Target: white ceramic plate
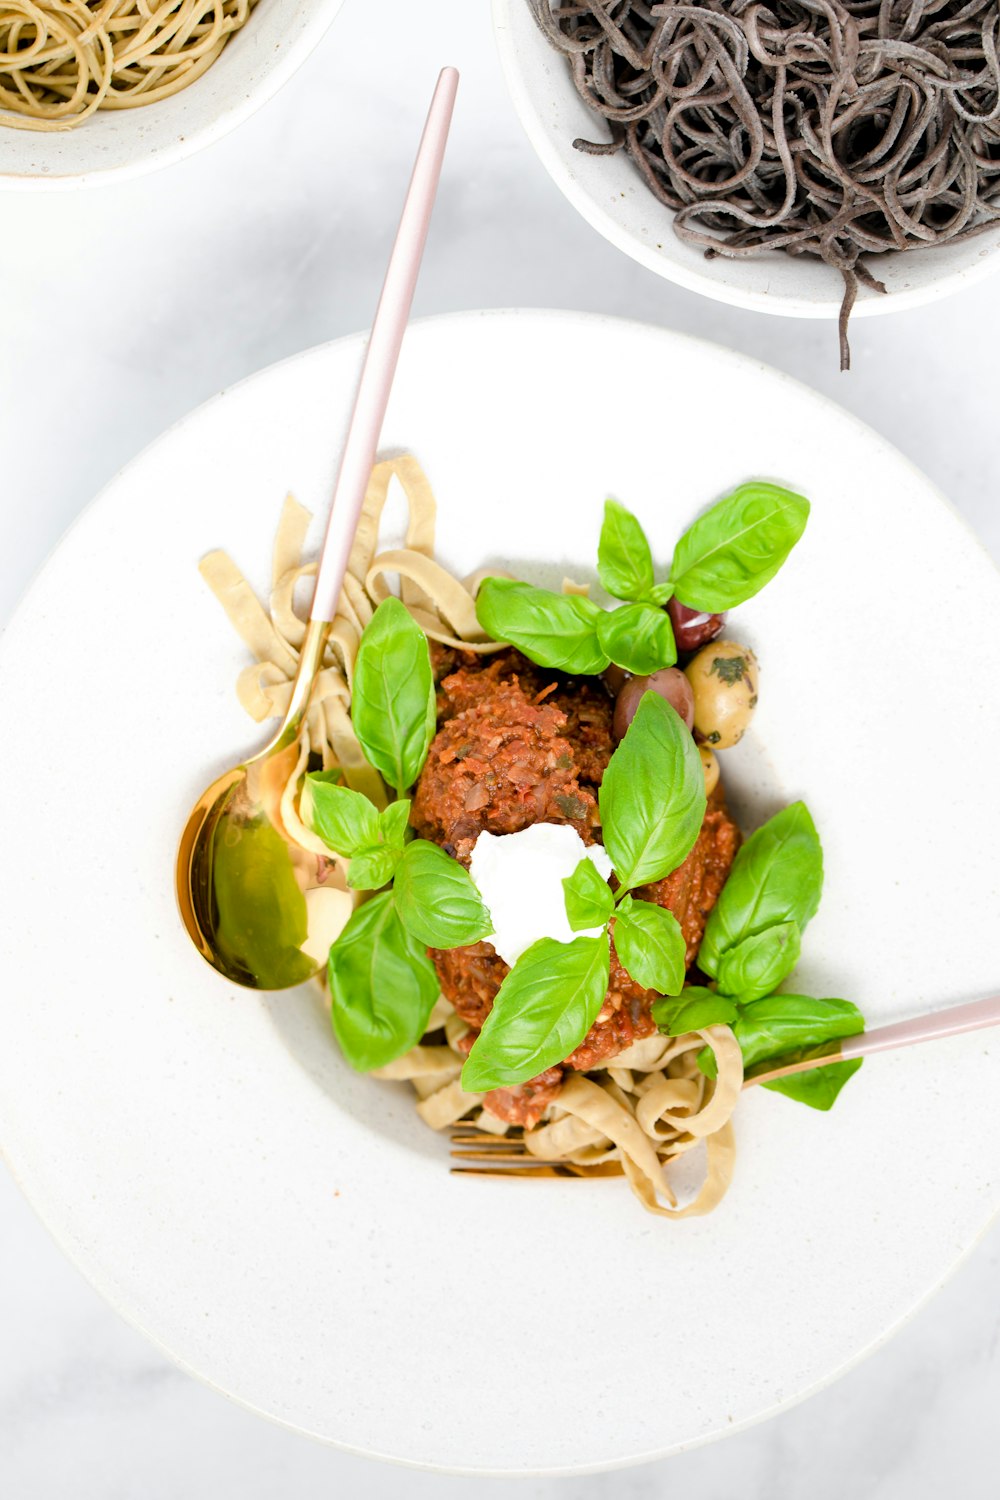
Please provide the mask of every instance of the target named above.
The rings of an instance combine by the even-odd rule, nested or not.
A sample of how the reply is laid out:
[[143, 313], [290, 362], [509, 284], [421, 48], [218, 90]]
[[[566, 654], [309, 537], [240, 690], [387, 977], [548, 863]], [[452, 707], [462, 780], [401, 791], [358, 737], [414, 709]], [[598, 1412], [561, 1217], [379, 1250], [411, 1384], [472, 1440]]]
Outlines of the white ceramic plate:
[[[617, 247], [659, 275], [720, 301], [778, 315], [831, 318], [839, 316], [844, 286], [837, 272], [811, 257], [792, 257], [776, 252], [748, 260], [706, 259], [701, 249], [681, 241], [672, 230], [672, 212], [655, 200], [624, 153], [606, 157], [588, 156], [572, 148], [574, 138], [607, 139], [605, 124], [581, 101], [564, 60], [542, 35], [525, 0], [493, 0], [494, 30], [508, 88], [522, 124], [538, 156], [560, 190], [588, 222]], [[974, 239], [951, 246], [879, 256], [873, 268], [886, 285], [888, 296], [861, 288], [852, 318], [895, 311], [929, 302], [974, 283], [1000, 267], [1000, 225]]]
[[223, 136], [251, 115], [286, 83], [318, 44], [340, 10], [344, 0], [261, 0], [245, 26], [233, 35], [214, 64], [193, 85], [162, 101], [122, 111], [99, 111], [75, 129], [64, 132], [38, 132], [0, 126], [0, 186], [33, 189], [71, 188], [132, 177], [182, 159]]
[[[761, 1091], [739, 1107], [739, 1166], [732, 1192], [714, 1217], [672, 1225], [646, 1216], [622, 1182], [472, 1182], [449, 1178], [445, 1143], [417, 1121], [407, 1089], [351, 1075], [339, 1060], [310, 990], [265, 998], [231, 988], [203, 964], [182, 933], [171, 892], [175, 845], [185, 811], [210, 777], [256, 740], [233, 695], [244, 652], [195, 569], [203, 551], [224, 544], [261, 584], [284, 492], [323, 508], [363, 345], [355, 338], [312, 351], [255, 377], [185, 419], [117, 478], [68, 535], [24, 603], [1, 646], [0, 905], [0, 1138], [14, 1172], [54, 1235], [108, 1300], [187, 1368], [258, 1411], [354, 1451], [430, 1466], [479, 1471], [577, 1471], [647, 1459], [730, 1432], [800, 1398], [868, 1352], [938, 1286], [982, 1232], [998, 1205], [1000, 1043], [987, 1032], [869, 1062], [828, 1117]], [[979, 644], [1000, 638], [1000, 583], [988, 558], [922, 477], [878, 437], [802, 387], [754, 362], [659, 330], [595, 317], [531, 312], [462, 315], [415, 325], [407, 336], [383, 443], [416, 451], [438, 490], [440, 557], [459, 572], [490, 559], [543, 579], [592, 570], [603, 497], [615, 493], [643, 516], [660, 559], [700, 507], [751, 474], [783, 480], [813, 497], [807, 534], [778, 579], [731, 620], [762, 660], [762, 701], [752, 736], [724, 759], [729, 788], [745, 823], [799, 794], [807, 796], [825, 842], [828, 885], [799, 970], [804, 989], [855, 998], [875, 1022], [995, 990], [1000, 808], [983, 769], [1000, 737], [1000, 705]]]

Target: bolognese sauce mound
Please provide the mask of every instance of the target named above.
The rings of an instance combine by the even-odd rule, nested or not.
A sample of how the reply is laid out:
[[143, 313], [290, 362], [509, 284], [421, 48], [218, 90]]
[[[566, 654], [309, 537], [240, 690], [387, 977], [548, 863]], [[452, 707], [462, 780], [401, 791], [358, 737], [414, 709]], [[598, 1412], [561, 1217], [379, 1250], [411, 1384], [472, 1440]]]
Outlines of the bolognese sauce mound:
[[442, 679], [438, 701], [439, 726], [415, 793], [410, 820], [421, 836], [435, 841], [467, 866], [477, 836], [485, 830], [495, 834], [515, 833], [539, 822], [570, 824], [588, 844], [600, 841], [597, 790], [613, 749], [611, 734], [612, 706], [600, 683], [545, 674], [513, 650], [494, 658], [484, 667], [476, 657], [461, 657], [461, 665]]
[[[467, 866], [479, 833], [512, 834], [539, 822], [571, 824], [589, 845], [601, 841], [597, 791], [613, 750], [611, 700], [598, 680], [545, 672], [512, 650], [487, 660], [467, 654], [437, 653], [439, 727], [415, 793], [410, 819], [420, 836], [435, 841]], [[567, 1068], [589, 1072], [657, 1029], [650, 1013], [656, 994], [636, 984], [621, 965], [612, 941], [609, 986], [603, 1007], [585, 1039], [564, 1063], [517, 1087], [487, 1093], [483, 1106], [506, 1122], [532, 1128], [557, 1096]], [[694, 961], [709, 913], [718, 898], [738, 848], [739, 832], [727, 812], [720, 786], [710, 800], [699, 837], [684, 863], [669, 876], [634, 893], [673, 911], [685, 937], [688, 966]], [[466, 948], [430, 951], [444, 996], [471, 1028], [465, 1047], [471, 1047], [510, 968], [487, 941]]]

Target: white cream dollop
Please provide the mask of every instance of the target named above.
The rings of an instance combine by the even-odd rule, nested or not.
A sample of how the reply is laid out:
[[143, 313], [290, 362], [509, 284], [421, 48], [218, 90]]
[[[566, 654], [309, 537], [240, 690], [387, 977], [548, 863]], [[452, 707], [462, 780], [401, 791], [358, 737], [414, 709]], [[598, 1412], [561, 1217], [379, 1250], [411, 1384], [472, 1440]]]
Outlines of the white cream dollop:
[[538, 823], [514, 834], [496, 835], [483, 831], [478, 837], [471, 853], [470, 873], [492, 917], [495, 932], [488, 940], [511, 967], [530, 945], [544, 936], [565, 943], [580, 935], [596, 935], [603, 929], [597, 928], [575, 934], [567, 921], [562, 880], [572, 875], [582, 858], [589, 858], [606, 881], [612, 874], [611, 860], [601, 846], [586, 846], [577, 831], [569, 825]]

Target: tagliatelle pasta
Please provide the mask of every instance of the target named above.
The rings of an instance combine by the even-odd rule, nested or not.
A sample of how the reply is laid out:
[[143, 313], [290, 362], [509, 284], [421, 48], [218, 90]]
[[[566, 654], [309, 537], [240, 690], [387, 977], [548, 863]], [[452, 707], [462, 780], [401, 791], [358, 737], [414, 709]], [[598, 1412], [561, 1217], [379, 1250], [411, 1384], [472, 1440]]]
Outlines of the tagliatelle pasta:
[[[293, 826], [299, 822], [293, 808], [298, 781], [310, 753], [320, 758], [324, 768], [341, 767], [348, 784], [384, 807], [386, 796], [383, 782], [364, 757], [350, 721], [351, 683], [360, 637], [379, 603], [390, 591], [388, 579], [398, 577], [403, 601], [430, 639], [465, 650], [490, 653], [502, 647], [486, 638], [475, 618], [474, 589], [478, 580], [461, 583], [432, 558], [437, 505], [422, 469], [412, 456], [408, 455], [380, 462], [373, 471], [358, 526], [341, 598], [307, 716], [300, 763], [290, 778], [291, 791], [282, 805], [292, 808]], [[269, 606], [266, 610], [236, 565], [224, 551], [212, 551], [199, 564], [202, 574], [256, 660], [241, 673], [236, 687], [241, 704], [258, 723], [285, 713], [308, 620], [296, 611], [295, 598], [299, 583], [316, 575], [316, 563], [301, 560], [312, 514], [289, 495], [285, 500], [274, 545]], [[380, 523], [393, 477], [400, 482], [410, 510], [405, 547], [380, 554], [377, 549]], [[306, 848], [329, 852], [299, 823]]]
[[[714, 1026], [679, 1037], [651, 1037], [636, 1042], [594, 1074], [575, 1074], [567, 1080], [543, 1123], [523, 1135], [526, 1148], [536, 1158], [588, 1167], [617, 1163], [645, 1208], [659, 1215], [677, 1218], [707, 1214], [721, 1201], [731, 1181], [735, 1153], [731, 1117], [743, 1085], [742, 1051], [728, 1026]], [[454, 1045], [468, 1029], [443, 1000], [431, 1017], [429, 1036], [443, 1029], [445, 1042], [423, 1043], [376, 1074], [379, 1078], [410, 1081], [418, 1095], [417, 1113], [434, 1129], [444, 1129], [466, 1119], [482, 1130], [503, 1135], [508, 1128], [482, 1107], [482, 1097], [464, 1092], [459, 1081], [465, 1055]], [[705, 1143], [705, 1178], [693, 1199], [681, 1206], [665, 1170], [671, 1162]], [[710, 1081], [697, 1065], [697, 1054], [707, 1045], [716, 1054], [717, 1078]]]
[[[543, 1120], [523, 1136], [528, 1151], [541, 1160], [621, 1170], [645, 1209], [675, 1218], [709, 1212], [720, 1201], [731, 1180], [734, 1151], [730, 1118], [743, 1082], [742, 1053], [729, 1027], [715, 1025], [680, 1037], [653, 1036], [636, 1042], [592, 1073], [571, 1073]], [[351, 685], [361, 633], [396, 580], [402, 602], [432, 640], [461, 650], [488, 653], [503, 647], [486, 636], [476, 619], [475, 598], [481, 574], [460, 581], [433, 559], [436, 506], [427, 478], [412, 455], [382, 461], [373, 471], [337, 611], [295, 759], [280, 793], [281, 817], [290, 836], [315, 853], [331, 853], [301, 821], [298, 794], [310, 761], [341, 768], [348, 783], [382, 807], [387, 799], [383, 783], [364, 758], [350, 719]], [[317, 569], [302, 558], [312, 514], [290, 497], [286, 498], [273, 550], [270, 596], [266, 609], [226, 552], [214, 551], [201, 560], [200, 570], [255, 659], [239, 676], [236, 690], [243, 706], [257, 722], [281, 716], [287, 708], [307, 623], [296, 607], [297, 586]], [[442, 997], [433, 1010], [422, 1042], [374, 1075], [411, 1084], [422, 1121], [438, 1131], [466, 1119], [480, 1129], [503, 1135], [509, 1127], [483, 1107], [483, 1096], [462, 1090], [461, 1075], [465, 1054], [460, 1045], [470, 1028]], [[401, 484], [410, 511], [404, 547], [379, 553], [377, 538], [392, 478]], [[704, 1180], [692, 1201], [681, 1204], [665, 1172], [671, 1162], [705, 1145]], [[706, 1045], [716, 1054], [717, 1078], [711, 1080], [698, 1068], [697, 1056]], [[583, 591], [567, 580], [566, 592]]]

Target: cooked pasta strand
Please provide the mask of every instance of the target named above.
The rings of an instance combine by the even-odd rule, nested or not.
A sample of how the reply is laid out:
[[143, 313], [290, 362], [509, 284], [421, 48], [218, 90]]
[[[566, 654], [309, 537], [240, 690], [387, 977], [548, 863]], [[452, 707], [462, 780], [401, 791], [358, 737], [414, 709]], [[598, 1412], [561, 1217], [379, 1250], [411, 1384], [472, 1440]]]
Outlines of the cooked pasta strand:
[[245, 25], [255, 0], [167, 0], [151, 8], [144, 0], [0, 0], [0, 124], [37, 131], [64, 131], [80, 125], [97, 111], [126, 109], [168, 98], [199, 78], [217, 58], [231, 35]]

